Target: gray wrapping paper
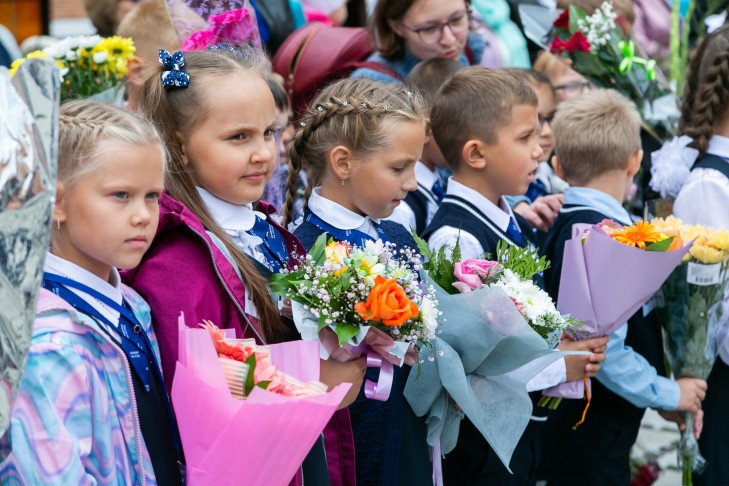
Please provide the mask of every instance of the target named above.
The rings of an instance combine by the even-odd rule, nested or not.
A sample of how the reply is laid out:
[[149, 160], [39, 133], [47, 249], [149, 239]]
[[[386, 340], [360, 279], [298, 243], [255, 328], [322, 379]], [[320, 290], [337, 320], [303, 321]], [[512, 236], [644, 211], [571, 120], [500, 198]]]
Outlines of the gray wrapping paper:
[[0, 68], [0, 436], [4, 433], [8, 425], [14, 397], [21, 379], [31, 338], [38, 292], [42, 277], [44, 257], [48, 247], [54, 200], [57, 163], [57, 134], [60, 80], [58, 68], [48, 61], [33, 58], [22, 65], [11, 80], [5, 68]]

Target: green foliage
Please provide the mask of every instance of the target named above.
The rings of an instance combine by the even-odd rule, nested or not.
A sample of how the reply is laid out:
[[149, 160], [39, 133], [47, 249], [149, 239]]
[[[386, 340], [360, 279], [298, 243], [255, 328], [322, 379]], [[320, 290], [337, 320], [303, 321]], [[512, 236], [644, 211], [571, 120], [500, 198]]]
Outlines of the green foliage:
[[663, 252], [667, 251], [674, 239], [672, 235], [671, 237], [665, 239], [652, 244], [646, 246], [646, 251]]
[[504, 268], [512, 271], [516, 274], [523, 280], [530, 280], [535, 275], [549, 268], [550, 263], [545, 256], [539, 257], [536, 249], [528, 248], [523, 248], [509, 244], [502, 239], [497, 246], [497, 260]]
[[[426, 242], [413, 231], [411, 232], [420, 252], [424, 259], [423, 267], [433, 281], [450, 294], [455, 294], [460, 293], [452, 285], [455, 280], [454, 269], [457, 262], [461, 260], [461, 251], [458, 239], [454, 248], [443, 246], [436, 251], [432, 251]], [[446, 256], [450, 249], [451, 257]]]

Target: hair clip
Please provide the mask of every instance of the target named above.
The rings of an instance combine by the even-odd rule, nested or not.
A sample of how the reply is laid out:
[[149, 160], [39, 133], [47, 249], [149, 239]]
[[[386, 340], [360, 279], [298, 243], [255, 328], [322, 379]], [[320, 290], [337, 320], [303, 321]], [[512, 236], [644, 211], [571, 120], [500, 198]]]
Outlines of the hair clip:
[[387, 111], [388, 111], [388, 107], [389, 108], [387, 104], [385, 105], [384, 106], [384, 110]]
[[300, 125], [301, 127], [305, 127], [307, 125], [303, 122], [301, 122]]
[[320, 112], [323, 112], [323, 107], [321, 106], [317, 106], [317, 110]]
[[408, 90], [407, 93], [408, 97], [412, 97], [413, 93], [412, 92]]
[[166, 68], [161, 75], [163, 86], [188, 87], [190, 76], [184, 68], [185, 60], [185, 56], [180, 50], [171, 55], [167, 50], [160, 50], [158, 59], [160, 64]]
[[362, 103], [361, 107], [363, 108], [367, 108], [367, 106], [368, 108], [367, 103]]
[[348, 106], [348, 102], [346, 101], [344, 101], [342, 105], [343, 107], [347, 107]]

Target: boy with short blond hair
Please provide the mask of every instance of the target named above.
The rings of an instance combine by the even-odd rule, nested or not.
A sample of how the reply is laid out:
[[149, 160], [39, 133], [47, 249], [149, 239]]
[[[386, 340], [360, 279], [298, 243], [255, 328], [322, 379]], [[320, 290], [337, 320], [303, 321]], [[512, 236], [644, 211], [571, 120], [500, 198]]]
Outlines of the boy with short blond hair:
[[[685, 378], [674, 381], [659, 375], [664, 373], [660, 325], [651, 307], [647, 304], [610, 336], [605, 363], [592, 382], [592, 398], [587, 420], [577, 428], [573, 428], [585, 406], [583, 400], [564, 400], [550, 418], [548, 426], [548, 439], [550, 443], [544, 462], [546, 478], [550, 484], [579, 485], [599, 479], [598, 484], [630, 484], [629, 452], [636, 438], [645, 407], [669, 410], [687, 410], [698, 414], [707, 384], [703, 380]], [[556, 174], [570, 184], [564, 194], [564, 204], [542, 247], [542, 253], [553, 263], [545, 273], [546, 288], [552, 297], [557, 301], [565, 240], [572, 238], [572, 225], [578, 223], [595, 224], [607, 218], [628, 226], [632, 222], [629, 214], [622, 206], [641, 163], [640, 116], [632, 103], [614, 90], [594, 90], [561, 103], [553, 122], [556, 142], [556, 155], [552, 161]], [[621, 278], [630, 278], [630, 269], [615, 269], [625, 273]]]
[[[480, 257], [485, 253], [495, 255], [498, 242], [504, 240], [513, 245], [524, 247], [532, 245], [533, 232], [525, 220], [512, 212], [504, 196], [523, 194], [532, 180], [542, 151], [537, 141], [537, 97], [527, 81], [509, 72], [478, 67], [469, 67], [458, 72], [442, 85], [434, 101], [431, 124], [435, 138], [453, 172], [441, 205], [423, 236], [434, 249], [459, 244], [463, 258]], [[513, 475], [504, 466], [475, 426], [466, 417], [462, 420], [455, 449], [446, 455], [443, 465], [445, 485], [475, 484], [522, 485], [533, 484], [541, 447], [538, 433], [546, 416], [545, 407], [536, 407], [531, 420], [515, 449], [510, 465]], [[595, 354], [568, 357], [549, 366], [526, 385], [535, 404], [541, 396], [540, 390], [560, 383], [594, 375], [598, 368], [607, 338], [597, 338], [570, 344], [560, 344], [560, 349], [591, 350]]]

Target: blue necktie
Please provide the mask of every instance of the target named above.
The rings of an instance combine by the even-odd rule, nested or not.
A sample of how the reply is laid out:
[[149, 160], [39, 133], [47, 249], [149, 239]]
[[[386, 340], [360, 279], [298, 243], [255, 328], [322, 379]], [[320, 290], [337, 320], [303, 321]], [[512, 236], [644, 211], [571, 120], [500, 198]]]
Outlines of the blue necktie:
[[530, 182], [527, 190], [525, 195], [532, 203], [538, 197], [547, 195], [548, 192], [544, 183], [541, 180], [537, 179], [533, 182]]
[[445, 195], [445, 192], [442, 186], [439, 181], [435, 180], [437, 181], [432, 185], [431, 191], [435, 198], [438, 204], [441, 204], [442, 200]]
[[522, 237], [521, 232], [518, 226], [514, 220], [511, 217], [509, 220], [509, 224], [506, 231], [508, 237], [515, 243], [521, 247], [522, 241]]

